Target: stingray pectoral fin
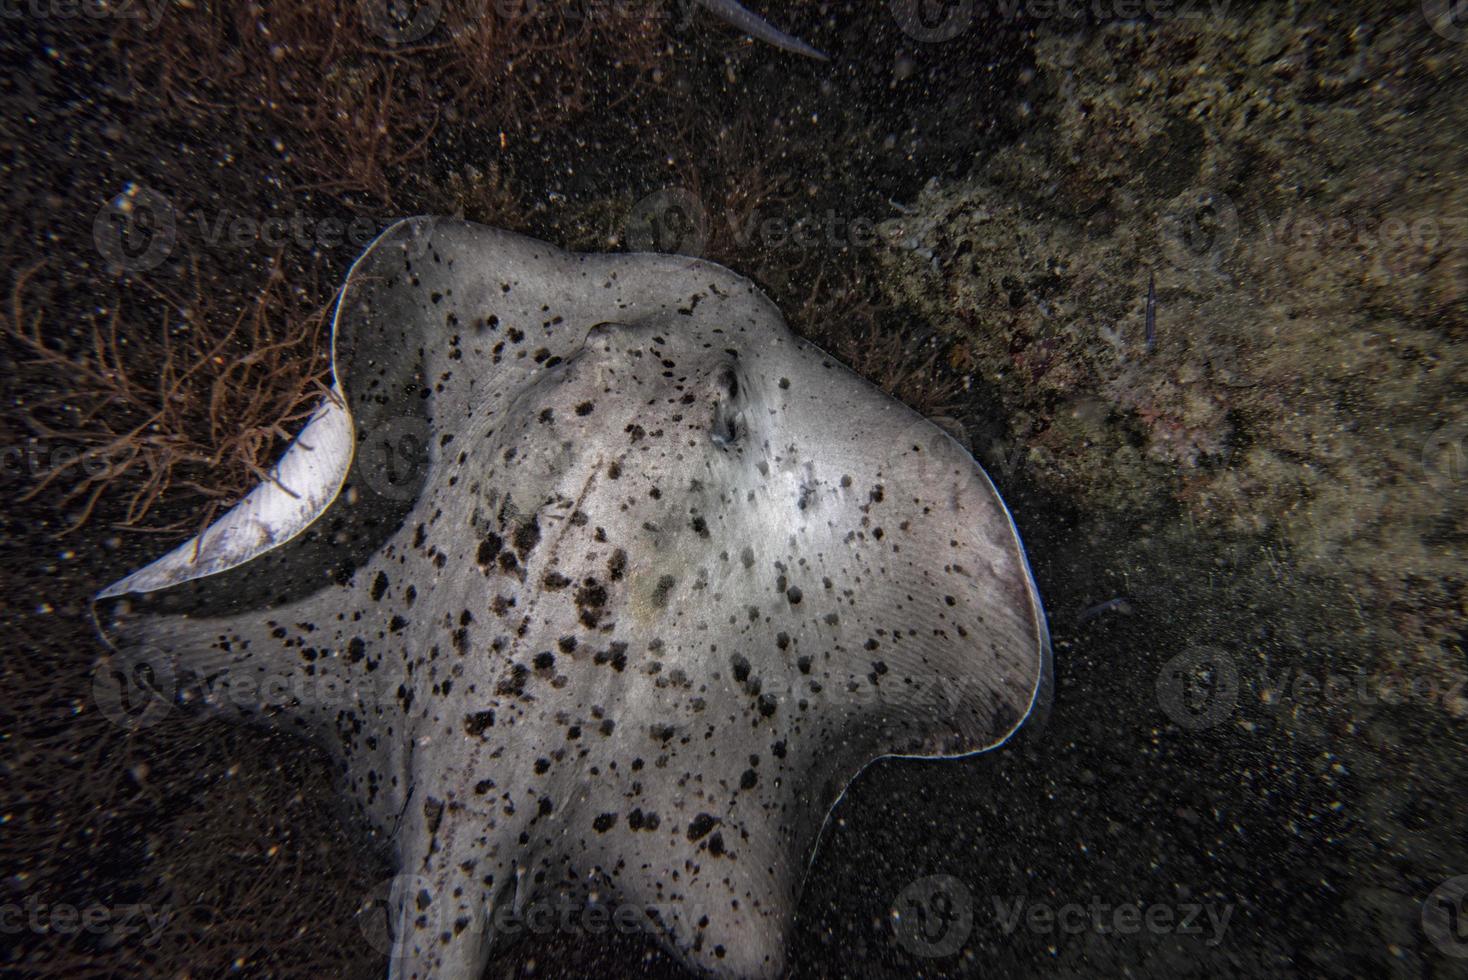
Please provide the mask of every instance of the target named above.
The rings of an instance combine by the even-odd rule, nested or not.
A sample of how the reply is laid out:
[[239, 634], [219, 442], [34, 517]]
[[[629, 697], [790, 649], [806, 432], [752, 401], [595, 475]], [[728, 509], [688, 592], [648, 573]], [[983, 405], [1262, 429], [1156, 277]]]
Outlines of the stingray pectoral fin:
[[197, 536], [150, 564], [102, 590], [99, 599], [131, 593], [147, 593], [234, 568], [294, 538], [319, 517], [337, 495], [350, 467], [354, 444], [353, 423], [343, 401], [335, 394], [325, 399], [274, 468], [270, 476], [227, 513]]
[[[957, 756], [986, 750], [1004, 743], [1048, 695], [1051, 647], [1039, 594], [1011, 516], [988, 477], [968, 453], [944, 431], [823, 358], [792, 379], [791, 398], [819, 396], [823, 415], [841, 420], [818, 445], [810, 472], [826, 475], [825, 494], [810, 493], [797, 539], [824, 557], [827, 579], [860, 583], [826, 620], [811, 625], [800, 640], [827, 705], [832, 742], [849, 745], [850, 765], [858, 767], [876, 755]], [[791, 574], [792, 585], [810, 591], [810, 577]]]
[[778, 29], [734, 0], [699, 0], [700, 4], [726, 22], [753, 37], [778, 48], [822, 61], [830, 60], [827, 55], [797, 38]]

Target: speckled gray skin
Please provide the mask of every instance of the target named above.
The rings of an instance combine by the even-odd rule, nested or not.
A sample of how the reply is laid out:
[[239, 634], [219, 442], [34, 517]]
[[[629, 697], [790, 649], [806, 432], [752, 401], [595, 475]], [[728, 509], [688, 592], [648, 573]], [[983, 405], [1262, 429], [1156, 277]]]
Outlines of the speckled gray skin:
[[[729, 976], [779, 975], [801, 880], [828, 810], [864, 765], [881, 755], [956, 755], [1001, 744], [1032, 710], [1050, 663], [1044, 617], [1014, 526], [985, 474], [948, 436], [788, 331], [775, 307], [747, 281], [711, 263], [667, 255], [569, 255], [543, 243], [453, 220], [411, 219], [387, 231], [358, 262], [345, 287], [335, 333], [335, 368], [359, 441], [344, 489], [305, 532], [228, 571], [145, 595], [106, 599], [98, 613], [124, 659], [166, 661], [181, 676], [292, 679], [291, 697], [231, 696], [233, 706], [300, 728], [336, 753], [352, 795], [395, 841], [408, 904], [390, 968], [397, 977], [479, 977], [504, 909], [575, 900], [637, 910], [637, 920], [694, 970]], [[384, 476], [381, 445], [410, 431], [426, 435], [427, 465]]]

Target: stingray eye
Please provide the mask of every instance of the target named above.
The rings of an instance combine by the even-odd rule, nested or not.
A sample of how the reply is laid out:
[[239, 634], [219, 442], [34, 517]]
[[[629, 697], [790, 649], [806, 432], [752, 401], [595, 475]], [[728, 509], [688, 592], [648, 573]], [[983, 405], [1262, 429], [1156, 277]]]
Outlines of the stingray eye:
[[736, 404], [739, 392], [739, 382], [736, 374], [731, 368], [725, 367], [714, 378], [715, 393], [710, 438], [715, 445], [723, 449], [733, 445], [739, 440], [742, 430], [740, 412]]
[[743, 430], [738, 412], [730, 405], [721, 402], [715, 405], [713, 421], [710, 432], [710, 438], [713, 444], [721, 448], [727, 448], [737, 443]]
[[739, 394], [739, 385], [737, 376], [733, 369], [725, 367], [719, 374], [718, 379], [719, 386], [729, 399], [736, 399]]

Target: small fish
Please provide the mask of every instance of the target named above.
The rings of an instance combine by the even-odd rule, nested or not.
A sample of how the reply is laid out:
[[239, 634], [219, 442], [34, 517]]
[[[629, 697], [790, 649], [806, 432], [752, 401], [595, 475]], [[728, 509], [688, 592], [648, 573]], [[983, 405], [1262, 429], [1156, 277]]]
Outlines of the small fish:
[[1145, 308], [1145, 339], [1146, 349], [1149, 354], [1153, 352], [1155, 348], [1156, 312], [1155, 273], [1149, 270], [1149, 284]]
[[1134, 611], [1134, 607], [1129, 597], [1121, 596], [1094, 605], [1081, 612], [1076, 618], [1076, 626], [1079, 627], [1094, 619], [1107, 613], [1113, 612], [1122, 615], [1131, 615]]
[[783, 32], [733, 0], [696, 0], [699, 4], [728, 23], [751, 36], [781, 49], [822, 61], [829, 60], [828, 56], [797, 38]]

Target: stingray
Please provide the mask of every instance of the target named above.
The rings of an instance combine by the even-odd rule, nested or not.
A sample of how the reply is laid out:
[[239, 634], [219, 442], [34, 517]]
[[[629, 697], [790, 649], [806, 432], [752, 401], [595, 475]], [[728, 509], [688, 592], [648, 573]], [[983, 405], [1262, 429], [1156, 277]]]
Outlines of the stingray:
[[662, 254], [571, 254], [535, 240], [453, 219], [413, 218], [390, 227], [351, 267], [334, 312], [334, 389], [261, 485], [197, 538], [99, 593], [96, 611], [115, 669], [141, 672], [167, 696], [300, 731], [331, 753], [346, 793], [393, 842], [402, 879], [394, 890], [392, 977], [477, 978], [511, 917], [548, 902], [624, 911], [690, 969], [719, 977], [780, 974], [800, 889], [827, 815], [857, 773], [878, 757], [960, 757], [1000, 746], [1049, 695], [1050, 649], [1044, 613], [1016, 528], [989, 478], [953, 438], [789, 330], [775, 307], [752, 283], [711, 262]]

